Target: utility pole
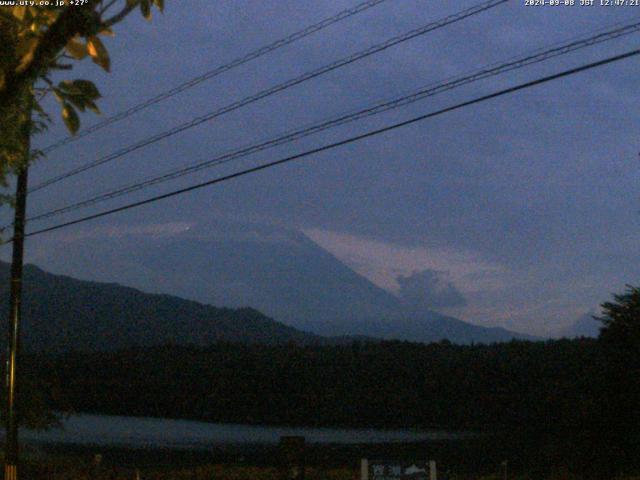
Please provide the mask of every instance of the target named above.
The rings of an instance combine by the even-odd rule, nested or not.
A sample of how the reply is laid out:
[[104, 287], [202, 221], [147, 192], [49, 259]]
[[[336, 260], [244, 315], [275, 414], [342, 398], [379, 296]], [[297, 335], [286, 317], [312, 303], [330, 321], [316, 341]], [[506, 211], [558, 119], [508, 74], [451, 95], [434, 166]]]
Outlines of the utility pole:
[[30, 156], [31, 110], [31, 97], [27, 105], [28, 111], [23, 129], [24, 163], [19, 168], [17, 178], [12, 246], [13, 246], [11, 270], [9, 330], [6, 366], [6, 424], [4, 480], [18, 480], [18, 414], [17, 410], [18, 374], [18, 363], [19, 359], [22, 281], [24, 242], [24, 229], [25, 225], [28, 171]]

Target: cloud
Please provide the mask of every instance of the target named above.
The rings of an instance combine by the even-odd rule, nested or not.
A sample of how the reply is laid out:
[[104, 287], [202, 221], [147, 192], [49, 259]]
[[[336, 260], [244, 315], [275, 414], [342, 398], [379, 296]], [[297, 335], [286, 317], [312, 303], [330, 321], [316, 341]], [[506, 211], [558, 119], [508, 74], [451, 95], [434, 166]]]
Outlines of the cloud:
[[316, 243], [333, 254], [342, 261], [377, 285], [399, 295], [400, 289], [399, 276], [409, 277], [417, 271], [447, 272], [447, 278], [456, 284], [465, 295], [476, 292], [501, 291], [509, 283], [504, 280], [509, 271], [502, 265], [485, 260], [474, 252], [447, 247], [423, 246], [409, 246], [367, 238], [351, 234], [315, 228], [304, 229], [303, 233]]
[[57, 240], [64, 241], [75, 241], [85, 239], [91, 239], [108, 237], [111, 238], [123, 238], [129, 236], [163, 237], [181, 234], [188, 231], [194, 226], [194, 222], [175, 221], [177, 222], [147, 223], [135, 225], [120, 224], [116, 224], [93, 226], [69, 233], [64, 232], [56, 237]]
[[466, 305], [466, 299], [453, 283], [447, 279], [447, 273], [434, 270], [422, 270], [424, 271], [415, 272], [408, 276], [398, 276], [397, 280], [400, 286], [399, 293], [401, 299], [406, 306], [415, 309], [434, 309], [452, 307], [461, 307]]

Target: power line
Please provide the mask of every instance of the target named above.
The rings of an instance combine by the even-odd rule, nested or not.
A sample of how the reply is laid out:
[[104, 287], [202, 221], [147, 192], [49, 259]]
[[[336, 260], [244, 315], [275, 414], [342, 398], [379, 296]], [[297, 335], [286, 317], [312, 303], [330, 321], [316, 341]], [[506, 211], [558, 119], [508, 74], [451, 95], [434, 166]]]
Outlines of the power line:
[[119, 158], [139, 149], [189, 129], [264, 98], [362, 59], [419, 36], [480, 13], [504, 3], [510, 0], [489, 0], [421, 27], [391, 38], [386, 41], [351, 55], [262, 91], [180, 125], [162, 133], [149, 137], [96, 160], [44, 181], [30, 189], [29, 194], [83, 172]]
[[468, 75], [459, 76], [447, 81], [432, 85], [398, 98], [378, 103], [373, 106], [295, 130], [275, 138], [222, 154], [211, 159], [178, 169], [138, 182], [96, 195], [88, 199], [45, 212], [28, 218], [30, 222], [46, 219], [128, 194], [208, 168], [232, 161], [275, 146], [286, 144], [315, 133], [409, 104], [467, 84], [537, 63], [584, 48], [636, 32], [640, 30], [640, 22], [611, 29], [599, 34], [565, 43], [558, 44], [545, 50], [537, 49], [534, 53], [515, 58], [503, 63], [497, 63], [486, 66]]
[[80, 139], [106, 127], [133, 115], [138, 112], [195, 86], [203, 82], [274, 51], [320, 31], [336, 23], [365, 11], [388, 0], [369, 0], [344, 10], [315, 24], [306, 27], [290, 35], [233, 60], [226, 64], [217, 67], [185, 82], [167, 91], [161, 93], [82, 130], [75, 135], [64, 138], [42, 149], [44, 155], [65, 145]]
[[25, 237], [33, 236], [63, 228], [99, 218], [182, 194], [233, 179], [306, 157], [318, 153], [326, 151], [362, 140], [437, 116], [443, 114], [541, 84], [635, 56], [640, 55], [640, 48], [629, 52], [584, 65], [524, 83], [448, 107], [381, 128], [303, 152], [261, 165], [210, 180], [187, 187], [115, 208], [42, 229], [27, 233]]

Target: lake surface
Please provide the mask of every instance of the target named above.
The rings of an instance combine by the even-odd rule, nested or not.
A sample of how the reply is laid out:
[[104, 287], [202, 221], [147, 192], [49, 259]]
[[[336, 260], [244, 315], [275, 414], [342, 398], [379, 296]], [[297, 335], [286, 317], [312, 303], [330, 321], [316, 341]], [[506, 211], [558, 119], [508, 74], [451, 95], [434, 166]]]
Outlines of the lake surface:
[[20, 439], [28, 442], [148, 448], [201, 449], [223, 445], [264, 444], [276, 444], [282, 435], [303, 435], [309, 443], [335, 443], [342, 444], [410, 442], [444, 439], [460, 439], [465, 434], [439, 431], [420, 431], [398, 430], [308, 428], [256, 426], [237, 424], [221, 424], [192, 421], [155, 418], [96, 415], [84, 414], [71, 416], [63, 421], [63, 427], [41, 432], [21, 430]]

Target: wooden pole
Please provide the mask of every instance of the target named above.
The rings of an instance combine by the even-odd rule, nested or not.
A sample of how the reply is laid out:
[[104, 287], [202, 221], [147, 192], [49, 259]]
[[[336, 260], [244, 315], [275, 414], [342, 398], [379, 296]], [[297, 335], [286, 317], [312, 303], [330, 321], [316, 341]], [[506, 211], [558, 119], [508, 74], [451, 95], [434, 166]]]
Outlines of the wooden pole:
[[368, 459], [362, 457], [361, 462], [361, 480], [368, 480]]
[[18, 364], [20, 348], [20, 334], [24, 240], [24, 236], [28, 175], [28, 167], [30, 156], [31, 107], [31, 97], [27, 103], [28, 110], [24, 127], [24, 163], [18, 171], [17, 179], [14, 217], [12, 262], [11, 267], [9, 334], [6, 364], [6, 435], [4, 480], [17, 480], [19, 455], [18, 446], [18, 404], [17, 400], [18, 388]]

